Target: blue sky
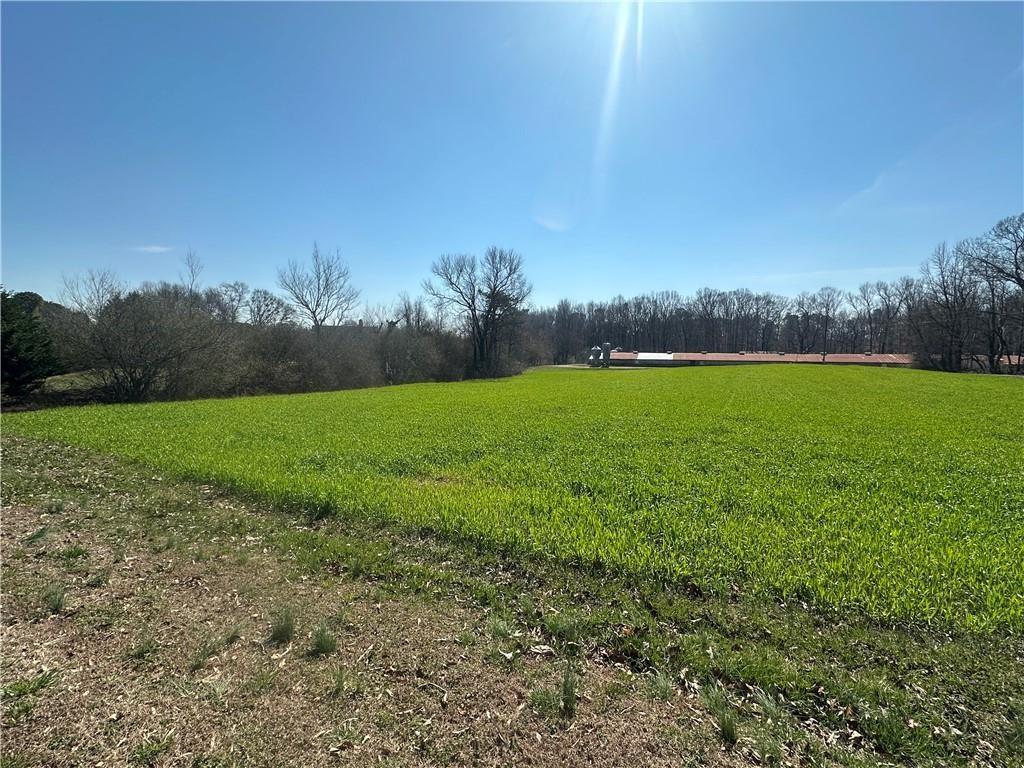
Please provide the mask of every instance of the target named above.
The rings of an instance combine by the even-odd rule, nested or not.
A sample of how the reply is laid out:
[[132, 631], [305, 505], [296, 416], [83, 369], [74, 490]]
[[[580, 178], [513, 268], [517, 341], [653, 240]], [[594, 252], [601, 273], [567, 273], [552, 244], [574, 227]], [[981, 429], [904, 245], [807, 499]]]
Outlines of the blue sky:
[[1024, 210], [1024, 4], [816, 4], [585, 5], [439, 4], [4, 4], [2, 8], [2, 267], [5, 287], [57, 297], [62, 275], [109, 267], [128, 281], [177, 277], [187, 247], [206, 264], [206, 283], [237, 279], [272, 288], [278, 264], [308, 255], [314, 240], [343, 254], [367, 302], [389, 302], [402, 290], [416, 293], [433, 260], [443, 253], [480, 252], [491, 244], [518, 249], [524, 256], [537, 304], [667, 289], [688, 293], [703, 285], [794, 292], [830, 284], [845, 288], [914, 271], [938, 242], [979, 234], [1001, 217]]

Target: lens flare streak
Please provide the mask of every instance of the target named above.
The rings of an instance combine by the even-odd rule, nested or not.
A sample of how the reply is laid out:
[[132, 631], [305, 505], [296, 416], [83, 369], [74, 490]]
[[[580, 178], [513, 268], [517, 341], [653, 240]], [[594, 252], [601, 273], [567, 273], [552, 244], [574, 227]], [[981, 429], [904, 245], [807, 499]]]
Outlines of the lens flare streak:
[[593, 182], [598, 203], [603, 202], [605, 196], [608, 171], [608, 156], [618, 104], [624, 55], [630, 24], [630, 3], [620, 3], [617, 14], [611, 60], [609, 67], [595, 148], [593, 168]]

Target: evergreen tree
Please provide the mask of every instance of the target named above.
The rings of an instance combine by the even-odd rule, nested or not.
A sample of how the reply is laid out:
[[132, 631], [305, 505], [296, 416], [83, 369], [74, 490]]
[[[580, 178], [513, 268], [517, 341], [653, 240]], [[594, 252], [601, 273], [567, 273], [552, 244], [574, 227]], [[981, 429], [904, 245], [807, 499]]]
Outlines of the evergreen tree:
[[32, 294], [10, 294], [0, 288], [0, 324], [2, 328], [2, 358], [0, 362], [0, 382], [4, 396], [21, 397], [38, 387], [42, 380], [56, 372], [57, 367], [51, 338], [39, 318], [31, 301]]

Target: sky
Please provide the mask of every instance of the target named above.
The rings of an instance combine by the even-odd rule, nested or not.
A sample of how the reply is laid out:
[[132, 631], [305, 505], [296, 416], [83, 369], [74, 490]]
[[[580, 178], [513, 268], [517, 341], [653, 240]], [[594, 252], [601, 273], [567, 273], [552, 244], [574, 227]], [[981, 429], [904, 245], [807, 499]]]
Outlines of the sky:
[[34, 4], [2, 3], [2, 280], [5, 287], [59, 298], [63, 277], [105, 267], [129, 282], [178, 278], [188, 248], [204, 263], [204, 283], [238, 280], [273, 289], [278, 266], [308, 257], [314, 245], [340, 252], [367, 304], [390, 303], [401, 291], [417, 294], [433, 260], [446, 253], [481, 253], [492, 244], [522, 253], [537, 305], [669, 289], [688, 294], [703, 286], [795, 293], [829, 284], [845, 289], [914, 272], [938, 243], [978, 235], [1004, 216], [1024, 211], [1024, 3], [748, 4], [202, 4], [196, 3]]

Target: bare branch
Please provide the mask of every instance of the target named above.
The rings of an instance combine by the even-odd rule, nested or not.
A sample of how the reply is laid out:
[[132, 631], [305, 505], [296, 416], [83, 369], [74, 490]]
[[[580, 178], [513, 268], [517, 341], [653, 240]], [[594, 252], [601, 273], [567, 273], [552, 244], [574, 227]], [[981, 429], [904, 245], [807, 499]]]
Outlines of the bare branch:
[[355, 306], [360, 292], [352, 285], [349, 270], [337, 252], [334, 256], [323, 256], [314, 243], [311, 265], [308, 268], [291, 259], [286, 267], [278, 271], [278, 285], [284, 291], [299, 314], [318, 331], [323, 325], [342, 322]]

